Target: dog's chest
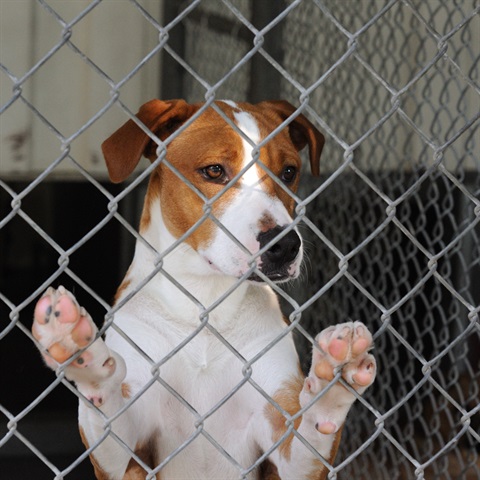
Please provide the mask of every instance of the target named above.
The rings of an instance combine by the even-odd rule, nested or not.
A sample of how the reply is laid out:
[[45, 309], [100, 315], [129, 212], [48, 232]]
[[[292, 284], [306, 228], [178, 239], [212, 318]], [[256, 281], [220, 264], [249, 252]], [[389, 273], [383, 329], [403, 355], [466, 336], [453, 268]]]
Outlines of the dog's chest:
[[[118, 316], [116, 322], [154, 362], [159, 364], [159, 378], [135, 405], [139, 418], [149, 418], [145, 428], [145, 442], [154, 437], [159, 463], [174, 454], [162, 470], [165, 478], [186, 478], [207, 479], [240, 477], [236, 462], [246, 468], [254, 463], [260, 454], [253, 433], [264, 414], [267, 399], [251, 384], [249, 379], [263, 391], [271, 395], [285, 377], [295, 370], [290, 343], [284, 340], [258, 358], [258, 355], [282, 329], [275, 312], [269, 309], [261, 317], [263, 321], [252, 323], [253, 313], [245, 307], [254, 303], [246, 301], [229, 328], [222, 328], [212, 314], [210, 320], [215, 327], [198, 329], [194, 325], [189, 327], [155, 315], [147, 300], [141, 299], [141, 310]], [[123, 352], [127, 362], [127, 382], [132, 382], [132, 394], [136, 394], [152, 381], [152, 365], [127, 342], [116, 335], [110, 334], [111, 347]], [[255, 312], [265, 312], [261, 302], [255, 302]], [[232, 464], [228, 456], [236, 460]]]
[[[187, 478], [212, 478], [213, 471], [218, 473], [220, 464], [225, 474], [224, 478], [235, 478], [239, 472], [227, 458], [228, 455], [241, 464], [250, 465], [258, 455], [256, 447], [249, 440], [253, 426], [255, 407], [261, 404], [261, 400], [246, 379], [249, 373], [245, 371], [245, 362], [214, 336], [208, 334], [198, 336], [188, 344], [172, 364], [165, 369], [165, 380], [172, 387], [172, 391], [163, 393], [161, 405], [163, 430], [169, 432], [167, 436], [161, 436], [161, 452], [167, 454], [180, 448], [184, 448], [171, 463], [170, 468], [175, 475]], [[194, 465], [196, 471], [186, 471]], [[191, 438], [195, 439], [189, 444]]]
[[202, 332], [193, 338], [184, 348], [184, 357], [187, 364], [185, 367], [191, 370], [192, 374], [208, 379], [209, 377], [214, 376], [220, 371], [231, 355], [230, 350], [212, 334], [208, 332]]
[[233, 342], [229, 342], [207, 331], [202, 331], [187, 342], [164, 366], [161, 371], [163, 378], [171, 384], [181, 396], [201, 414], [205, 413], [215, 407], [228, 393], [239, 391], [249, 373], [245, 370], [248, 363], [241, 353], [236, 349]]

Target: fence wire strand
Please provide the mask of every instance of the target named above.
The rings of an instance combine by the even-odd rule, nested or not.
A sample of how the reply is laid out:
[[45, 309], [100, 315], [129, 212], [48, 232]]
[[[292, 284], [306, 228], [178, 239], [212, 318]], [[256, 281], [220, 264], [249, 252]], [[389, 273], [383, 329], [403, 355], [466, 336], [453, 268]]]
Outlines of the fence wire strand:
[[[473, 480], [480, 478], [480, 321], [480, 247], [479, 70], [480, 60], [478, 16], [480, 7], [473, 2], [402, 0], [339, 3], [333, 0], [284, 0], [281, 12], [265, 2], [242, 0], [172, 2], [177, 14], [167, 20], [141, 0], [129, 0], [126, 15], [139, 12], [145, 24], [157, 31], [157, 41], [120, 80], [115, 80], [96, 58], [91, 58], [76, 41], [74, 32], [102, 8], [114, 9], [115, 2], [94, 0], [67, 22], [55, 1], [37, 0], [36, 6], [51, 17], [61, 29], [59, 40], [22, 73], [0, 59], [0, 70], [11, 91], [0, 109], [5, 116], [20, 104], [62, 143], [56, 157], [18, 194], [0, 177], [0, 190], [12, 205], [0, 222], [0, 236], [20, 218], [58, 255], [58, 268], [17, 304], [0, 291], [0, 302], [9, 310], [9, 321], [0, 323], [0, 342], [7, 342], [15, 330], [36, 344], [26, 326], [30, 319], [20, 319], [43, 291], [64, 273], [103, 308], [106, 321], [99, 334], [113, 328], [151, 367], [151, 380], [111, 419], [90, 404], [104, 422], [104, 435], [63, 470], [22, 432], [22, 421], [62, 385], [81, 402], [89, 403], [65, 377], [65, 369], [81, 352], [60, 366], [50, 384], [33, 401], [16, 413], [4, 407], [0, 395], [0, 410], [6, 425], [0, 439], [0, 450], [16, 438], [59, 479], [67, 477], [107, 438], [115, 439], [153, 478], [174, 458], [201, 436], [237, 468], [239, 478], [247, 478], [291, 433], [329, 468], [328, 478]], [[278, 81], [265, 95], [273, 91], [299, 108], [281, 127], [301, 113], [309, 117], [327, 137], [320, 181], [307, 175], [295, 199], [298, 225], [306, 239], [308, 284], [272, 285], [291, 321], [288, 329], [249, 361], [209, 323], [209, 314], [254, 272], [267, 281], [254, 262], [270, 244], [251, 258], [251, 269], [211, 305], [203, 305], [163, 268], [163, 258], [208, 219], [243, 250], [247, 249], [211, 212], [211, 204], [237, 181], [243, 170], [214, 199], [206, 199], [165, 158], [166, 147], [182, 130], [163, 142], [136, 121], [158, 146], [158, 159], [118, 194], [111, 194], [72, 152], [72, 145], [107, 116], [115, 106], [131, 119], [137, 105], [128, 105], [121, 97], [122, 90], [159, 55], [176, 63], [178, 82], [187, 101], [206, 100], [233, 128], [237, 128], [213, 102], [217, 99], [247, 100], [265, 71], [274, 72]], [[355, 404], [346, 424], [341, 450], [334, 466], [328, 464], [294, 428], [294, 420], [251, 378], [253, 365], [292, 331], [303, 365], [307, 369], [315, 334], [328, 325], [360, 318], [374, 333], [379, 372], [375, 385]], [[164, 358], [156, 362], [113, 321], [114, 314], [156, 275], [163, 275], [198, 308], [198, 327]], [[165, 252], [157, 252], [122, 213], [121, 202], [137, 194], [145, 178], [161, 161], [205, 201], [204, 216]], [[70, 258], [111, 221], [117, 221], [130, 237], [146, 246], [154, 259], [153, 270], [114, 308], [69, 266]], [[21, 206], [33, 191], [66, 162], [109, 202], [104, 218], [66, 249]], [[96, 106], [94, 115], [67, 136], [25, 92], [33, 78], [66, 46], [109, 90], [109, 98]], [[215, 405], [202, 415], [160, 375], [161, 367], [204, 330], [213, 335], [242, 365], [243, 379]], [[195, 419], [194, 433], [153, 468], [148, 467], [114, 431], [111, 423], [153, 387], [165, 388]], [[285, 417], [287, 430], [253, 466], [240, 465], [208, 431], [206, 421], [245, 385], [267, 400]], [[258, 163], [260, 147], [274, 139], [280, 127], [254, 148], [251, 164]], [[256, 24], [259, 8], [271, 13], [267, 22]], [[175, 44], [175, 33], [182, 28], [183, 48]], [[285, 188], [265, 165], [264, 173]], [[281, 47], [281, 54], [271, 52], [272, 41]]]

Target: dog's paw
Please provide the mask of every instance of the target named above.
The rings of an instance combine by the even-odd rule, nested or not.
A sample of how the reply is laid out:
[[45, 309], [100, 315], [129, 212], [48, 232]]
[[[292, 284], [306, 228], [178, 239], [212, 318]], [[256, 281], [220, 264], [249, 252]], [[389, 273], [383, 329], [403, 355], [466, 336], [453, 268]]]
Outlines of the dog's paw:
[[56, 290], [50, 286], [36, 304], [32, 329], [32, 333], [42, 348], [41, 353], [47, 364], [50, 368], [55, 369], [79, 352], [83, 350], [75, 359], [68, 364], [66, 372], [68, 378], [77, 382], [97, 382], [110, 377], [115, 372], [117, 362], [101, 338], [96, 338], [98, 330], [91, 318], [84, 308], [80, 306], [72, 293], [61, 286]]
[[356, 321], [330, 327], [322, 331], [316, 338], [319, 349], [314, 348], [313, 355], [313, 367], [315, 375], [319, 378], [328, 381], [332, 380], [338, 367], [342, 368], [342, 377], [356, 390], [361, 394], [373, 383], [376, 373], [376, 363], [374, 357], [369, 352], [373, 346], [372, 335], [363, 323]]
[[[306, 379], [301, 395], [301, 402], [302, 406], [306, 405], [315, 395], [326, 387], [340, 368], [343, 379], [355, 390], [361, 395], [373, 382], [376, 375], [376, 360], [369, 352], [373, 346], [372, 335], [363, 323], [357, 321], [336, 325], [323, 330], [315, 339], [317, 343], [313, 350], [313, 358], [312, 365], [309, 375]], [[317, 416], [315, 425], [318, 431], [325, 434], [330, 434], [337, 431], [345, 419], [348, 410], [356, 397], [341, 384], [337, 383], [318, 400], [311, 412]]]

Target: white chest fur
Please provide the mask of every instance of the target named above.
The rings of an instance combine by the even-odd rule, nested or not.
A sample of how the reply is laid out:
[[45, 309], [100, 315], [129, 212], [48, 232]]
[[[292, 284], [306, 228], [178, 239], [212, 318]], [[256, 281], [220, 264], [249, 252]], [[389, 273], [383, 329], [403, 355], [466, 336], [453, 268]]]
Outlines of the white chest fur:
[[[119, 312], [115, 322], [140, 348], [134, 346], [112, 331], [106, 340], [110, 348], [122, 351], [127, 364], [127, 382], [132, 390], [132, 397], [143, 392], [131, 408], [136, 411], [137, 427], [142, 429], [144, 442], [153, 439], [160, 453], [159, 461], [163, 461], [173, 455], [165, 467], [166, 478], [214, 478], [213, 471], [222, 478], [235, 478], [239, 472], [237, 464], [246, 469], [259, 456], [258, 447], [251, 440], [255, 428], [254, 417], [263, 414], [266, 402], [264, 396], [251, 384], [249, 378], [271, 396], [278, 387], [279, 377], [287, 378], [296, 372], [296, 359], [293, 344], [290, 337], [283, 339], [257, 361], [255, 356], [283, 331], [284, 326], [278, 306], [272, 309], [273, 295], [267, 287], [251, 286], [230, 328], [225, 328], [212, 311], [210, 320], [215, 332], [205, 326], [199, 330], [193, 325], [184, 325], [158, 315], [161, 310], [154, 300], [148, 300], [141, 294], [128, 303], [126, 308]], [[155, 311], [155, 322], [148, 321]], [[263, 322], [257, 322], [263, 311]], [[215, 324], [223, 326], [217, 332]], [[135, 312], [138, 306], [142, 313]], [[193, 468], [197, 471], [186, 471]]]

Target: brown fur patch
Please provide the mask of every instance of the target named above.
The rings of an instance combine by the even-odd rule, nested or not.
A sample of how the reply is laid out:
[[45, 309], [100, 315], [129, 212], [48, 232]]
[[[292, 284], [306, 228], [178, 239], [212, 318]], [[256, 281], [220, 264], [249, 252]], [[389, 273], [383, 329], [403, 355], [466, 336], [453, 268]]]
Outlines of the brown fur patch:
[[122, 397], [126, 399], [132, 398], [131, 397], [131, 390], [130, 385], [124, 382], [124, 383], [121, 384], [121, 389]]
[[[137, 445], [135, 450], [135, 454], [147, 465], [151, 468], [154, 468], [157, 464], [157, 454], [155, 446], [153, 441], [150, 441], [142, 445]], [[141, 480], [145, 479], [147, 472], [132, 458], [129, 463], [123, 480]], [[156, 479], [161, 480], [160, 473], [156, 473]]]
[[[303, 377], [300, 375], [286, 382], [275, 394], [273, 398], [285, 411], [291, 415], [296, 414], [300, 409], [299, 396], [303, 386]], [[272, 429], [272, 440], [276, 443], [287, 430], [285, 423], [286, 419], [274, 406], [269, 403], [265, 408], [267, 418], [271, 425]], [[307, 478], [310, 480], [324, 480], [327, 476], [328, 470], [319, 459], [312, 459], [312, 471]], [[294, 436], [291, 433], [282, 443], [279, 447], [279, 452], [287, 461], [291, 461], [291, 447]], [[337, 454], [341, 438], [343, 427], [336, 433], [330, 456], [327, 460], [332, 465]], [[299, 427], [302, 417], [299, 417], [294, 423], [295, 430]], [[275, 476], [267, 476], [266, 479], [276, 479]]]
[[[151, 468], [155, 467], [157, 463], [157, 453], [153, 440], [137, 446], [134, 453], [147, 465]], [[127, 467], [123, 480], [144, 480], [148, 472], [139, 465], [137, 461], [132, 458]], [[99, 465], [93, 454], [90, 454], [90, 460], [94, 469], [96, 480], [111, 480], [104, 470]], [[79, 430], [82, 441], [87, 450], [90, 447], [87, 441], [83, 430], [81, 426], [79, 426]], [[156, 480], [161, 480], [160, 473], [156, 473]]]
[[[229, 178], [233, 177], [241, 168], [243, 157], [242, 139], [225, 122], [213, 109], [208, 109], [170, 144], [167, 153], [167, 160], [200, 192], [208, 199], [223, 191], [225, 184], [208, 180], [202, 173], [202, 169], [215, 164], [223, 165]], [[202, 198], [165, 165], [161, 164], [158, 170], [160, 180], [159, 187], [161, 206], [169, 205], [162, 211], [165, 223], [172, 234], [178, 238], [194, 225], [204, 214], [204, 203]], [[185, 241], [195, 249], [206, 246], [211, 240], [216, 229], [215, 223], [207, 218]], [[237, 192], [238, 188], [231, 188], [226, 191], [211, 206], [213, 215], [220, 216]]]
[[[298, 173], [294, 181], [286, 186], [292, 191], [296, 192], [299, 186], [301, 162], [298, 152], [291, 140], [288, 127], [281, 131], [260, 150], [260, 158], [261, 162], [258, 165], [262, 186], [271, 196], [279, 198], [292, 216], [295, 204], [293, 198], [267, 174], [266, 171], [262, 171], [262, 164], [266, 165], [270, 171], [280, 178], [285, 167], [290, 166], [296, 167]], [[260, 131], [260, 135], [262, 139], [269, 135], [282, 121], [278, 113], [262, 104], [251, 105], [251, 104], [240, 103], [239, 108], [251, 114], [255, 119]]]
[[127, 278], [128, 276], [128, 271], [126, 276], [117, 290], [115, 295], [114, 297], [113, 306], [114, 304], [115, 306], [119, 299], [127, 288], [128, 288], [131, 283], [131, 281]]
[[[225, 184], [206, 179], [202, 172], [205, 167], [218, 164], [223, 166], [228, 178], [233, 178], [243, 166], [244, 156], [242, 138], [213, 109], [208, 109], [168, 145], [167, 161], [190, 182], [196, 189], [191, 188], [183, 181], [163, 162], [151, 176], [145, 200], [144, 208], [140, 224], [141, 233], [151, 224], [151, 210], [154, 199], [160, 198], [161, 205], [169, 207], [161, 211], [166, 225], [174, 237], [180, 237], [204, 216], [204, 202], [195, 189], [209, 199], [223, 191]], [[261, 149], [260, 160], [275, 174], [280, 177], [285, 166], [295, 166], [299, 171], [301, 163], [299, 155], [288, 134], [288, 129], [284, 129], [274, 139]], [[267, 109], [248, 104], [238, 104], [240, 110], [252, 114], [258, 123], [262, 138], [267, 135], [279, 125], [281, 118]], [[208, 246], [217, 228], [214, 222], [207, 217], [185, 241], [195, 249]], [[279, 198], [290, 212], [293, 212], [294, 200], [258, 166], [263, 188], [271, 195]], [[211, 206], [212, 214], [218, 218], [237, 193], [237, 184], [225, 191]], [[233, 109], [228, 105], [220, 101], [219, 105], [228, 117], [234, 122]], [[289, 186], [292, 191], [297, 191], [299, 175]]]
[[[303, 379], [299, 376], [288, 381], [274, 394], [273, 398], [288, 414], [293, 415], [300, 411], [299, 395], [303, 387]], [[286, 419], [272, 404], [268, 403], [265, 409], [266, 416], [272, 427], [272, 440], [276, 443], [287, 430], [285, 423]], [[294, 436], [292, 432], [280, 445], [278, 450], [285, 459], [290, 460], [291, 452], [291, 445]], [[300, 416], [294, 423], [295, 430], [299, 427], [301, 420]]]
[[259, 480], [281, 480], [278, 471], [277, 467], [269, 460], [267, 459], [261, 464], [260, 469], [259, 476]]
[[[89, 457], [94, 469], [96, 479], [99, 480], [110, 480], [110, 478], [106, 473], [100, 466], [96, 460], [93, 454], [90, 454]], [[81, 426], [79, 426], [80, 437], [81, 437], [82, 442], [86, 448], [86, 449], [90, 448], [85, 436], [84, 432]]]
[[[135, 449], [135, 453], [142, 461], [151, 468], [154, 468], [157, 464], [157, 454], [155, 446], [153, 441], [149, 441], [144, 445], [137, 446]], [[142, 480], [146, 477], [147, 473], [145, 469], [144, 469], [132, 458], [129, 463], [126, 471], [123, 480]], [[155, 479], [160, 480], [160, 473], [156, 473]]]
[[[307, 480], [325, 480], [329, 472], [323, 463], [318, 459], [313, 459], [312, 464], [312, 469], [311, 473], [307, 476]], [[340, 429], [335, 435], [334, 443], [333, 443], [330, 457], [326, 460], [332, 465], [336, 457], [340, 442], [341, 438], [341, 434], [343, 430], [343, 424]]]
[[258, 222], [258, 226], [261, 232], [266, 232], [276, 226], [275, 220], [273, 219], [271, 215], [268, 214], [264, 214], [260, 219]]
[[146, 195], [144, 200], [144, 204], [139, 227], [139, 232], [142, 233], [148, 228], [151, 222], [151, 212], [152, 206], [155, 200], [159, 197], [160, 181], [158, 174], [154, 171], [150, 177]]

